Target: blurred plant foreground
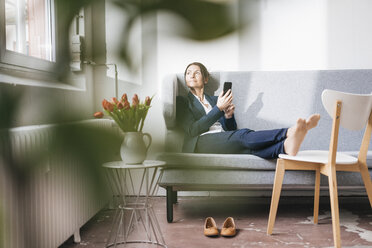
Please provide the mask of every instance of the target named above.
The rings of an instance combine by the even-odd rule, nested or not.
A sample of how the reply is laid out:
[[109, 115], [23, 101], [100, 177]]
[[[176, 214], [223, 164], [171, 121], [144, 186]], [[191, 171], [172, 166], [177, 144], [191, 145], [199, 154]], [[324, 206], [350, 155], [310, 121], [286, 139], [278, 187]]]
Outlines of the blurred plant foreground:
[[[14, 124], [25, 106], [25, 102], [23, 88], [11, 85], [3, 85], [0, 89], [0, 216], [0, 247], [48, 247], [41, 243], [47, 228], [39, 226], [40, 220], [35, 219], [33, 215], [35, 211], [50, 211], [37, 205], [31, 206], [29, 202], [35, 189], [30, 189], [33, 180], [48, 180], [43, 173], [53, 170], [59, 173], [64, 173], [68, 168], [58, 168], [66, 165], [66, 163], [58, 163], [58, 158], [67, 158], [67, 164], [85, 178], [82, 181], [90, 191], [85, 193], [100, 201], [105, 192], [104, 174], [101, 169], [102, 162], [118, 159], [118, 153], [122, 138], [117, 129], [104, 129], [83, 120], [80, 113], [72, 112], [68, 113], [62, 112], [58, 109], [59, 102], [50, 98], [48, 111], [39, 114], [38, 109], [31, 109], [31, 114], [46, 115], [49, 123], [38, 123], [37, 125], [48, 125], [48, 137], [37, 145], [20, 151], [15, 144], [20, 141], [14, 138], [14, 130], [18, 128]], [[158, 11], [167, 11], [173, 13], [187, 24], [188, 29], [182, 29], [176, 34], [190, 39], [200, 41], [212, 40], [229, 34], [239, 29], [241, 24], [236, 24], [236, 17], [231, 13], [231, 1], [172, 0], [113, 0], [112, 2], [127, 16], [122, 40], [120, 47], [120, 54], [122, 59], [130, 69], [134, 67], [129, 51], [129, 35], [135, 21], [145, 15], [154, 14]], [[91, 6], [105, 0], [55, 0], [57, 8], [59, 32], [68, 33], [72, 21], [82, 8]], [[57, 57], [55, 77], [61, 82], [68, 83], [68, 79], [64, 77], [69, 69], [69, 37], [65, 35], [58, 38], [59, 44], [57, 54], [65, 55]], [[57, 210], [48, 216], [55, 225], [62, 225], [63, 220], [59, 220], [55, 215], [59, 214]], [[59, 188], [53, 188], [50, 193], [58, 199]], [[41, 87], [32, 90], [43, 92]], [[68, 187], [72, 185], [61, 184], [60, 187]]]

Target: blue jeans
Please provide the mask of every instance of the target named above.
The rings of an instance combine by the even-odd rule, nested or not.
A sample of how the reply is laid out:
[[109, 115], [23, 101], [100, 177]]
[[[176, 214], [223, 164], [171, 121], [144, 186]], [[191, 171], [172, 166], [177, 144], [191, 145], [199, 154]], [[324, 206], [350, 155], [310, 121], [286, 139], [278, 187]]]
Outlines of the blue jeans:
[[282, 129], [256, 131], [247, 129], [242, 129], [231, 131], [216, 133], [206, 134], [199, 137], [198, 140], [195, 151], [197, 153], [208, 153], [231, 154], [252, 154], [267, 159], [277, 158], [280, 153], [284, 154], [284, 142], [288, 128], [284, 128]]

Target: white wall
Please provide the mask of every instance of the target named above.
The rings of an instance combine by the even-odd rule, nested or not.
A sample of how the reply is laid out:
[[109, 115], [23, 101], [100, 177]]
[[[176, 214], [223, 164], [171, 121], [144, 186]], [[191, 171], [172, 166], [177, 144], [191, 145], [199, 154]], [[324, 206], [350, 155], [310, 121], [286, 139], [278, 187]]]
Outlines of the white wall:
[[328, 61], [327, 68], [331, 69], [344, 68], [349, 68], [368, 69], [372, 68], [372, 31], [372, 15], [370, 14], [372, 10], [372, 1], [366, 0], [359, 0], [355, 1], [351, 0], [328, 0], [327, 17], [327, 36], [328, 40], [327, 45], [327, 55]]
[[[141, 75], [141, 64], [142, 56], [137, 56], [142, 54], [142, 44], [141, 33], [143, 32], [141, 19], [137, 20], [132, 31], [129, 36], [130, 46], [129, 52], [134, 61], [132, 62], [136, 65], [138, 65], [138, 70], [130, 70], [126, 65], [120, 58], [120, 52], [121, 44], [123, 40], [125, 35], [123, 32], [124, 28], [124, 24], [126, 21], [126, 16], [124, 15], [122, 10], [115, 5], [110, 1], [106, 1], [105, 5], [106, 13], [110, 13], [107, 15], [105, 15], [106, 51], [106, 63], [113, 63], [117, 64], [119, 73], [117, 78], [123, 82], [138, 84], [141, 84], [142, 80]], [[109, 66], [109, 68], [106, 75], [113, 79], [115, 78], [115, 72], [113, 66]]]
[[[261, 41], [260, 50], [260, 63], [255, 66], [259, 70], [296, 70], [319, 69], [325, 69], [327, 64], [326, 53], [327, 42], [326, 31], [327, 31], [326, 16], [327, 2], [323, 0], [304, 1], [284, 0], [279, 1], [261, 1], [258, 32], [256, 35], [260, 37]], [[247, 46], [243, 45], [241, 49], [245, 50]]]
[[162, 55], [158, 58], [159, 78], [163, 77], [168, 72], [182, 72], [187, 64], [196, 60], [203, 62], [211, 70], [253, 70], [257, 71], [278, 70], [306, 70], [351, 69], [372, 68], [372, 45], [372, 14], [372, 1], [364, 0], [276, 0], [243, 0], [238, 3], [240, 20], [248, 21], [248, 25], [237, 34], [208, 43], [194, 42], [171, 36], [163, 30], [170, 29], [165, 27], [171, 23], [175, 23], [168, 14], [159, 13], [158, 25], [159, 29], [158, 40], [158, 53]]

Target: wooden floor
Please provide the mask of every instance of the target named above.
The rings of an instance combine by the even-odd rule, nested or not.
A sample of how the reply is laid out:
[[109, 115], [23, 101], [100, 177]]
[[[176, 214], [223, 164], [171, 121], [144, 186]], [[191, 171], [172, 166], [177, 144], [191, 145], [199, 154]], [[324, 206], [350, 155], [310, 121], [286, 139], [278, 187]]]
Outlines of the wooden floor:
[[[180, 197], [174, 209], [174, 223], [167, 223], [166, 218], [165, 197], [158, 197], [153, 199], [154, 209], [162, 230], [168, 248], [213, 247], [237, 247], [241, 248], [260, 247], [333, 247], [333, 241], [329, 202], [328, 198], [321, 198], [319, 225], [312, 224], [312, 199], [307, 197], [301, 198], [283, 197], [279, 204], [278, 214], [273, 234], [269, 237], [266, 233], [267, 222], [270, 204], [270, 198], [234, 197]], [[340, 215], [342, 247], [352, 247], [356, 248], [367, 247], [372, 247], [372, 212], [367, 198], [361, 197], [345, 197], [340, 199]], [[103, 248], [110, 232], [114, 210], [104, 209], [81, 229], [81, 236], [82, 240], [80, 244], [74, 244], [71, 237], [60, 248], [99, 248]], [[229, 216], [233, 217], [238, 229], [237, 235], [232, 238], [219, 237], [211, 238], [203, 236], [203, 229], [204, 219], [209, 216], [213, 216], [219, 229], [222, 225], [224, 220]], [[116, 246], [119, 247], [157, 247], [142, 245], [133, 246]]]

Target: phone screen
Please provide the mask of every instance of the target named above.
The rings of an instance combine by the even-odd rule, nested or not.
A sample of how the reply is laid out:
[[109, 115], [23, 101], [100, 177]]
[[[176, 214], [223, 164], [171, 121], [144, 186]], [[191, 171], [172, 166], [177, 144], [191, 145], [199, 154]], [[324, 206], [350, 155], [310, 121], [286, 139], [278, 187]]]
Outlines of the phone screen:
[[225, 95], [228, 90], [232, 88], [232, 82], [226, 82], [224, 83], [223, 94]]

